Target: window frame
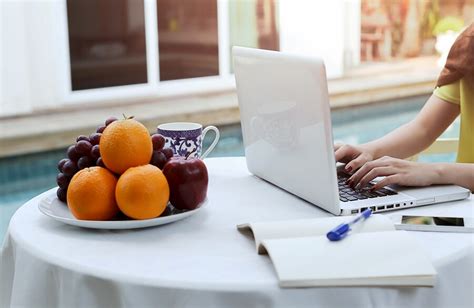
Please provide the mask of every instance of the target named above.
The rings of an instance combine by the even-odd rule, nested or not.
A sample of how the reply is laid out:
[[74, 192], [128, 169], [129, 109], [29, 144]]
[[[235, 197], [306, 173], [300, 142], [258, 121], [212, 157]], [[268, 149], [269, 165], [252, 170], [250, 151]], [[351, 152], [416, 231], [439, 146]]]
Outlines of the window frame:
[[147, 79], [147, 83], [78, 90], [72, 91], [69, 40], [69, 32], [67, 18], [67, 0], [63, 0], [62, 14], [59, 18], [63, 29], [59, 35], [64, 50], [58, 60], [62, 69], [60, 73], [62, 81], [62, 101], [66, 104], [78, 104], [92, 102], [154, 98], [224, 91], [235, 89], [234, 75], [230, 73], [229, 21], [228, 0], [217, 0], [218, 53], [219, 75], [164, 81], [160, 81], [158, 34], [157, 0], [144, 0], [144, 12], [146, 47]]

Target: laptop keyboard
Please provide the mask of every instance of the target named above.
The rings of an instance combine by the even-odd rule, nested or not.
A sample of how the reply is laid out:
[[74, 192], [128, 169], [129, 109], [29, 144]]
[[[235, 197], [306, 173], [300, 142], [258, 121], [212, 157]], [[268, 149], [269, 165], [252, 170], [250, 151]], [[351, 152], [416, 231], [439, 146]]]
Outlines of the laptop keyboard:
[[340, 201], [345, 202], [352, 201], [361, 200], [386, 196], [391, 195], [396, 195], [397, 193], [396, 191], [386, 188], [382, 188], [378, 190], [374, 191], [370, 191], [370, 185], [360, 190], [356, 190], [350, 187], [346, 182], [350, 175], [343, 173], [338, 173], [338, 181], [339, 195]]

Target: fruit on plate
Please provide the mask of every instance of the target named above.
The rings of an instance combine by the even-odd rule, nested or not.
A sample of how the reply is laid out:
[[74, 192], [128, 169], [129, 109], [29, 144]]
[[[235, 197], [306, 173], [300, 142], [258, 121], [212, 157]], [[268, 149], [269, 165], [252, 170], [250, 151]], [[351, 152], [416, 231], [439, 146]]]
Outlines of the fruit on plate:
[[108, 169], [118, 174], [123, 174], [128, 168], [149, 164], [152, 156], [153, 146], [148, 130], [144, 125], [132, 118], [125, 118], [127, 119], [112, 121], [103, 131], [99, 144], [101, 157], [103, 162]]
[[67, 191], [67, 203], [70, 210], [75, 218], [85, 220], [109, 220], [113, 218], [120, 212], [115, 200], [115, 191], [117, 180], [111, 172], [104, 168], [95, 166], [95, 167], [86, 168], [81, 170], [74, 175], [69, 184]]
[[157, 151], [163, 149], [166, 141], [164, 137], [160, 134], [153, 134], [151, 137], [153, 145], [153, 150]]
[[151, 219], [159, 216], [164, 212], [169, 200], [170, 192], [167, 180], [160, 169], [157, 167], [149, 164], [144, 166], [132, 167], [125, 171], [120, 177], [117, 183], [115, 194], [118, 206], [123, 213], [129, 217], [135, 219]]
[[153, 146], [153, 151], [151, 159], [150, 164], [156, 166], [162, 170], [167, 161], [174, 155], [172, 148], [164, 148], [165, 144], [165, 138], [160, 134], [153, 134], [151, 137], [152, 142]]
[[[169, 186], [161, 170], [174, 153], [171, 148], [165, 148], [165, 138], [159, 134], [150, 135], [148, 131], [142, 124], [131, 118], [119, 121], [114, 117], [109, 117], [104, 124], [99, 126], [96, 131], [89, 135], [81, 135], [76, 138], [75, 143], [67, 149], [66, 157], [58, 162], [59, 173], [56, 178], [58, 186], [57, 193], [58, 199], [68, 204], [72, 201], [72, 207], [71, 211], [76, 218], [83, 219], [105, 220], [117, 218], [116, 213], [122, 214], [117, 203], [116, 193], [119, 195], [126, 215], [132, 218], [139, 219], [153, 218], [163, 214], [169, 200]], [[87, 201], [85, 197], [75, 196], [80, 187], [90, 187], [93, 195], [96, 191], [106, 190], [110, 186], [108, 181], [102, 181], [100, 175], [98, 179], [88, 173], [93, 172], [95, 166], [100, 167], [114, 177], [116, 182], [119, 175], [129, 171], [122, 181], [127, 188], [116, 190], [114, 183], [113, 198], [109, 198], [115, 202], [115, 208], [110, 215], [100, 216], [81, 203], [96, 204]], [[69, 189], [73, 177], [81, 173], [80, 179], [85, 177], [81, 170], [88, 170], [87, 179], [81, 180], [81, 184], [74, 183], [74, 192], [69, 195]], [[147, 163], [153, 169], [152, 176], [141, 177], [145, 174], [139, 169], [135, 171], [131, 170], [138, 166], [146, 167]], [[142, 207], [134, 207], [130, 201], [137, 196], [142, 196]], [[97, 210], [105, 208], [100, 206], [108, 203], [97, 197], [98, 205]], [[143, 177], [140, 179], [125, 180], [129, 178], [138, 178]], [[137, 192], [128, 191], [131, 188]], [[103, 193], [106, 199], [107, 193]], [[87, 195], [83, 188], [83, 193]], [[107, 160], [107, 164], [103, 161]]]
[[175, 208], [185, 210], [192, 210], [196, 208], [206, 199], [208, 183], [208, 174], [206, 166], [203, 161], [197, 158], [173, 157], [166, 164], [163, 169], [163, 172], [167, 180], [170, 187], [170, 202]]
[[69, 184], [71, 179], [78, 171], [91, 166], [100, 166], [105, 167], [102, 162], [100, 155], [99, 143], [102, 134], [100, 132], [104, 130], [107, 125], [117, 120], [115, 117], [109, 117], [101, 127], [94, 133], [89, 136], [81, 135], [76, 138], [76, 143], [70, 146], [67, 150], [67, 157], [60, 160], [58, 164], [58, 169], [60, 173], [57, 176], [57, 183], [59, 187], [57, 191], [58, 199], [64, 202], [67, 202], [67, 193]]

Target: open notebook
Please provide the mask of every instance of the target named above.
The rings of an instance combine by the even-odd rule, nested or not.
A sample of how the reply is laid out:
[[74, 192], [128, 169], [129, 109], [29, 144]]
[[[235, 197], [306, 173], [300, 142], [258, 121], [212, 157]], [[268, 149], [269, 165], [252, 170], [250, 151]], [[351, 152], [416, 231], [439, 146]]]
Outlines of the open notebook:
[[326, 237], [327, 231], [344, 222], [348, 222], [348, 217], [339, 217], [241, 224], [237, 226], [238, 230], [245, 234], [253, 234], [258, 254], [268, 253], [275, 267], [281, 287], [343, 286], [433, 286], [435, 282], [436, 272], [431, 263], [430, 259], [425, 255], [412, 235], [404, 231], [395, 231], [394, 225], [387, 217], [380, 215], [373, 215], [360, 225], [359, 229], [352, 232], [343, 240], [336, 242], [329, 241]]

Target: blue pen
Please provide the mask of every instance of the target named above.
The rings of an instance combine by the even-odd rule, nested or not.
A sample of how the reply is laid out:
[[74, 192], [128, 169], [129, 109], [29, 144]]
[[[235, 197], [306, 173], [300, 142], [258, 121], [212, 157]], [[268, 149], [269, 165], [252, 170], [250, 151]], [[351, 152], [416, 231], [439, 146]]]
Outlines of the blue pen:
[[368, 209], [364, 210], [361, 214], [351, 221], [350, 222], [341, 224], [336, 227], [328, 232], [327, 234], [327, 238], [331, 241], [338, 241], [344, 238], [349, 232], [354, 224], [359, 223], [365, 220], [370, 217], [372, 211], [369, 207]]

